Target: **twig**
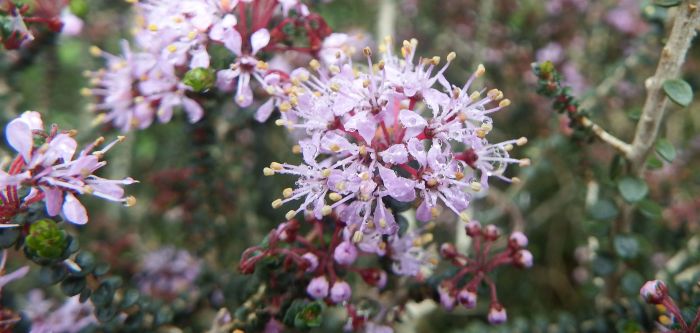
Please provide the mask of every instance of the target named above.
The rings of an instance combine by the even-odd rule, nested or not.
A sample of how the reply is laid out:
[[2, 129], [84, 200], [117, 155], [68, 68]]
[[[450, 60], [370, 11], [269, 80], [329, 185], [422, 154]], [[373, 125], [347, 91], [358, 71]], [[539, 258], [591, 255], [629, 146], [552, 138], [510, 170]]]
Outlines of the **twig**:
[[625, 156], [629, 156], [632, 146], [613, 135], [608, 132], [600, 126], [594, 122], [589, 119], [588, 117], [582, 116], [579, 121], [583, 127], [590, 129], [593, 134], [602, 141], [608, 144], [619, 152]]
[[379, 8], [377, 20], [377, 40], [379, 41], [383, 40], [386, 36], [395, 36], [395, 31], [397, 7], [395, 0], [381, 0], [379, 4]]
[[645, 159], [657, 137], [660, 125], [668, 104], [668, 99], [662, 89], [664, 81], [677, 77], [684, 62], [687, 52], [696, 33], [696, 28], [700, 22], [700, 0], [685, 0], [678, 8], [675, 19], [668, 41], [662, 51], [657, 69], [654, 75], [646, 81], [647, 96], [629, 153], [625, 156], [632, 162], [633, 171], [638, 174], [642, 172]]

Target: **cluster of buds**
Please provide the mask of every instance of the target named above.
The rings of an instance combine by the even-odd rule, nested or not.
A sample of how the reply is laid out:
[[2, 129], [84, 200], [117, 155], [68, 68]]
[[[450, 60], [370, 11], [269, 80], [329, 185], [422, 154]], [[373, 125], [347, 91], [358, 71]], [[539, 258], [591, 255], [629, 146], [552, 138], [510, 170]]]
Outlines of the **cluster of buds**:
[[[198, 102], [189, 96], [193, 92], [205, 91], [215, 86], [220, 90], [226, 92], [235, 90], [235, 102], [242, 107], [250, 106], [253, 101], [252, 80], [257, 81], [262, 89], [273, 97], [258, 110], [258, 120], [265, 120], [279, 102], [276, 96], [282, 93], [288, 74], [272, 67], [262, 59], [262, 52], [281, 52], [291, 50], [313, 54], [320, 50], [322, 38], [331, 33], [326, 23], [299, 1], [257, 0], [191, 0], [181, 1], [147, 0], [140, 2], [135, 1], [138, 14], [138, 24], [134, 31], [137, 47], [133, 52], [127, 43], [123, 44], [121, 56], [112, 55], [94, 47], [91, 52], [108, 60], [106, 69], [86, 73], [94, 87], [83, 89], [84, 94], [99, 97], [95, 109], [101, 112], [98, 122], [110, 123], [123, 131], [146, 128], [156, 119], [161, 122], [167, 122], [172, 118], [174, 108], [182, 107], [192, 123], [198, 121], [205, 113]], [[224, 69], [212, 68], [209, 50], [215, 44], [222, 45], [234, 55], [236, 60]], [[292, 35], [298, 33], [307, 37], [308, 43], [304, 47], [288, 46]]]
[[538, 80], [537, 87], [537, 93], [541, 95], [552, 99], [553, 103], [553, 107], [558, 113], [567, 115], [569, 121], [568, 126], [572, 129], [574, 138], [581, 139], [588, 139], [592, 138], [589, 127], [585, 125], [583, 120], [590, 115], [587, 110], [580, 109], [578, 100], [572, 93], [571, 88], [567, 87], [562, 84], [562, 79], [560, 74], [556, 69], [554, 64], [550, 61], [546, 61], [540, 64], [536, 63], [532, 63], [532, 69]]
[[695, 333], [700, 323], [700, 308], [698, 309], [694, 319], [690, 324], [687, 323], [682, 312], [670, 296], [666, 284], [660, 280], [652, 280], [645, 283], [640, 290], [640, 295], [646, 303], [656, 305], [658, 310], [663, 313], [659, 318], [659, 323], [663, 326], [676, 332], [685, 333]]
[[[120, 137], [98, 150], [105, 140], [102, 136], [78, 152], [78, 145], [75, 139], [76, 131], [60, 131], [57, 125], [52, 125], [50, 131], [46, 132], [39, 112], [27, 111], [9, 123], [5, 130], [7, 142], [18, 154], [11, 162], [7, 171], [0, 170], [0, 223], [6, 227], [17, 226], [9, 223], [15, 215], [27, 210], [29, 206], [44, 200], [48, 215], [53, 216], [61, 214], [70, 222], [83, 225], [89, 220], [86, 210], [77, 197], [87, 194], [112, 201], [121, 202], [128, 206], [135, 204], [135, 197], [125, 196], [123, 186], [136, 183], [132, 178], [114, 180], [98, 177], [94, 173], [108, 163], [101, 159], [117, 143], [123, 141], [125, 137]], [[26, 191], [27, 195], [20, 199], [20, 194]]]
[[[354, 308], [351, 303], [352, 287], [348, 282], [351, 275], [356, 275], [369, 286], [382, 290], [387, 283], [387, 272], [385, 268], [368, 266], [357, 267], [358, 256], [377, 253], [392, 262], [391, 272], [395, 274], [421, 277], [436, 264], [435, 257], [431, 255], [422, 247], [432, 241], [432, 235], [424, 228], [406, 232], [403, 236], [379, 237], [383, 245], [370, 248], [368, 243], [354, 243], [342, 222], [335, 218], [324, 221], [308, 216], [307, 222], [312, 227], [305, 235], [301, 235], [301, 223], [295, 219], [289, 220], [270, 232], [263, 244], [249, 248], [243, 253], [239, 268], [243, 273], [250, 274], [261, 268], [261, 264], [280, 257], [280, 267], [273, 270], [273, 277], [268, 280], [269, 289], [280, 288], [277, 284], [282, 275], [293, 275], [298, 281], [307, 281], [304, 291], [294, 295], [287, 290], [280, 295], [272, 295], [269, 303], [278, 305], [270, 308], [277, 308], [291, 297], [301, 297], [336, 305], [344, 305], [351, 315]], [[362, 317], [351, 324], [354, 330], [363, 326], [366, 318]]]
[[60, 32], [63, 26], [61, 14], [63, 9], [67, 4], [67, 0], [36, 0], [30, 5], [26, 1], [4, 0], [0, 2], [0, 41], [6, 49], [11, 50], [20, 48], [26, 42], [30, 42], [35, 39], [35, 34], [30, 26], [42, 25], [52, 32]]
[[492, 253], [493, 244], [501, 237], [501, 232], [497, 227], [490, 225], [483, 227], [476, 221], [467, 222], [465, 232], [472, 240], [473, 256], [467, 256], [458, 252], [453, 244], [446, 243], [441, 246], [440, 253], [443, 258], [458, 268], [457, 273], [453, 276], [442, 281], [438, 290], [441, 305], [448, 310], [452, 310], [458, 303], [469, 309], [475, 308], [477, 303], [477, 289], [483, 282], [489, 287], [491, 300], [488, 321], [492, 324], [499, 324], [505, 322], [507, 318], [506, 310], [498, 301], [495, 282], [489, 277], [489, 273], [499, 266], [508, 265], [513, 265], [520, 268], [530, 268], [533, 264], [533, 256], [531, 252], [525, 249], [528, 243], [527, 237], [521, 232], [515, 232], [510, 235], [507, 247], [496, 253]]
[[298, 178], [295, 188], [285, 189], [282, 198], [274, 201], [271, 206], [278, 208], [292, 201], [301, 201], [301, 205], [285, 214], [287, 219], [291, 219], [301, 212], [309, 212], [319, 219], [332, 213], [337, 213], [355, 243], [372, 234], [395, 235], [399, 228], [386, 202], [395, 201], [416, 205], [416, 218], [425, 223], [438, 216], [442, 205], [459, 215], [467, 209], [473, 193], [487, 189], [489, 178], [496, 177], [508, 181], [518, 181], [504, 176], [509, 164], [529, 165], [529, 160], [513, 158], [510, 153], [514, 146], [524, 145], [528, 140], [523, 138], [491, 144], [486, 137], [493, 128], [491, 115], [511, 104], [497, 88], [488, 91], [472, 88], [472, 83], [486, 72], [481, 64], [462, 87], [450, 84], [443, 75], [456, 56], [454, 52], [447, 55], [445, 64], [440, 65], [440, 57], [421, 58], [416, 61], [416, 40], [404, 41], [399, 55], [393, 53], [389, 37], [381, 47], [382, 57], [375, 64], [370, 48], [364, 48], [367, 67], [353, 66], [352, 58], [343, 63], [326, 66], [315, 60], [309, 64], [313, 72], [300, 68], [291, 73], [292, 87], [289, 91], [289, 100], [280, 104], [281, 117], [276, 123], [297, 132], [302, 138], [294, 149], [302, 155], [303, 161], [300, 165], [275, 162], [263, 170], [265, 175], [288, 174]]

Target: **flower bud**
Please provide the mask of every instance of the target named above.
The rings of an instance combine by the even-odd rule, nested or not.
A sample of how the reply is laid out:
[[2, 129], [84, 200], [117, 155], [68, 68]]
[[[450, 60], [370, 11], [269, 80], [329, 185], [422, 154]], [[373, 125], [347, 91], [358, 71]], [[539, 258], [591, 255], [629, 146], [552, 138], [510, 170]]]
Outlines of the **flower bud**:
[[440, 298], [440, 302], [443, 308], [448, 311], [451, 311], [454, 307], [456, 301], [454, 296], [451, 293], [451, 288], [444, 286], [440, 286], [438, 289], [439, 296]]
[[493, 225], [487, 225], [487, 226], [483, 228], [482, 233], [483, 235], [487, 240], [494, 241], [499, 238], [501, 233], [499, 228]]
[[344, 241], [338, 245], [335, 249], [334, 254], [334, 258], [337, 263], [341, 265], [349, 265], [353, 263], [357, 258], [358, 252], [357, 254], [357, 249], [352, 243], [348, 241]]
[[640, 290], [640, 295], [647, 303], [652, 304], [661, 304], [667, 295], [667, 288], [664, 282], [660, 280], [654, 280], [652, 281], [647, 281]]
[[336, 281], [333, 285], [330, 292], [330, 297], [332, 302], [336, 303], [340, 303], [349, 300], [351, 296], [352, 291], [350, 286], [347, 282], [343, 281]]
[[374, 268], [369, 268], [365, 269], [359, 270], [359, 274], [366, 283], [370, 285], [382, 289], [386, 284], [387, 280], [387, 276], [386, 272], [380, 269]]
[[301, 256], [309, 264], [307, 268], [306, 267], [305, 272], [312, 272], [316, 270], [318, 266], [319, 262], [318, 261], [318, 257], [314, 254], [310, 252], [308, 252]]
[[471, 221], [466, 224], [465, 230], [467, 235], [471, 237], [474, 237], [481, 234], [481, 224], [477, 221]]
[[33, 222], [29, 228], [29, 233], [25, 239], [25, 243], [28, 250], [31, 254], [43, 259], [57, 259], [61, 256], [68, 245], [67, 233], [63, 229], [59, 227], [57, 223], [49, 219], [44, 219]]
[[509, 246], [514, 249], [518, 249], [526, 247], [528, 244], [528, 239], [526, 235], [523, 233], [518, 231], [512, 233], [509, 239]]
[[440, 254], [444, 259], [448, 260], [452, 259], [458, 255], [457, 251], [454, 245], [450, 243], [443, 243], [440, 247]]
[[490, 324], [495, 325], [501, 324], [505, 322], [507, 319], [507, 315], [506, 311], [504, 307], [497, 303], [496, 304], [492, 304], [489, 310], [488, 316], [488, 320]]
[[325, 298], [328, 294], [329, 288], [329, 283], [325, 276], [320, 276], [311, 280], [308, 285], [306, 290], [309, 296], [316, 300]]
[[460, 290], [458, 294], [457, 293], [457, 298], [460, 304], [461, 304], [468, 309], [472, 309], [476, 307], [477, 299], [477, 295], [475, 291], [469, 290], [465, 288], [461, 290]]
[[214, 86], [216, 81], [216, 77], [215, 73], [213, 69], [199, 67], [190, 70], [185, 74], [182, 82], [186, 85], [190, 87], [196, 92], [201, 92], [209, 89]]
[[514, 264], [519, 267], [522, 268], [528, 268], [532, 267], [533, 263], [533, 256], [531, 252], [527, 250], [519, 250], [515, 255], [514, 260], [515, 258]]

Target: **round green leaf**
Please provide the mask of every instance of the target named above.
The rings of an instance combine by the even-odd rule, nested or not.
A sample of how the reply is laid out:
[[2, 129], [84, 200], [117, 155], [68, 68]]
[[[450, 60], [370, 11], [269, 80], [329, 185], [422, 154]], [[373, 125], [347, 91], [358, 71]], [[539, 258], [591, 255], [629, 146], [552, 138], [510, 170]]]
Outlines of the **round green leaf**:
[[646, 183], [642, 180], [637, 178], [629, 177], [625, 177], [620, 180], [617, 184], [617, 188], [622, 196], [627, 202], [634, 203], [639, 201], [645, 197], [648, 193], [648, 187]]
[[639, 249], [639, 244], [637, 240], [633, 237], [628, 235], [619, 235], [614, 238], [614, 248], [616, 253], [622, 258], [627, 259], [631, 259], [637, 256]]
[[106, 283], [101, 283], [98, 287], [94, 292], [91, 298], [93, 303], [97, 306], [106, 306], [111, 303], [114, 297], [114, 290], [111, 285]]
[[646, 167], [651, 170], [657, 170], [663, 167], [663, 163], [660, 159], [655, 156], [649, 156], [649, 157], [646, 162]]
[[0, 248], [8, 248], [14, 245], [20, 234], [20, 228], [16, 227], [10, 228], [0, 228]]
[[63, 265], [54, 265], [52, 266], [42, 266], [39, 272], [39, 277], [42, 283], [46, 285], [52, 285], [57, 283], [63, 280], [67, 277], [68, 273], [66, 269]]
[[684, 107], [686, 107], [692, 102], [693, 98], [693, 93], [692, 88], [686, 81], [679, 79], [673, 79], [667, 80], [663, 83], [663, 88], [667, 96], [674, 102]]
[[667, 140], [662, 138], [657, 141], [655, 148], [660, 157], [669, 162], [671, 162], [675, 159], [676, 155], [676, 151], [674, 146]]
[[660, 205], [653, 201], [646, 199], [639, 202], [638, 206], [641, 212], [646, 216], [651, 219], [658, 219], [662, 217], [663, 209]]
[[134, 289], [129, 289], [125, 291], [120, 305], [119, 305], [121, 309], [125, 309], [130, 307], [137, 303], [139, 299], [140, 295], [138, 291]]
[[80, 294], [86, 286], [86, 280], [81, 277], [69, 277], [61, 283], [61, 289], [63, 293], [67, 296], [74, 296]]
[[654, 3], [655, 5], [663, 7], [671, 7], [678, 6], [681, 2], [681, 0], [655, 0]]
[[588, 210], [591, 217], [597, 220], [604, 221], [611, 220], [618, 216], [618, 210], [614, 204], [610, 201], [605, 199], [601, 199], [591, 206]]

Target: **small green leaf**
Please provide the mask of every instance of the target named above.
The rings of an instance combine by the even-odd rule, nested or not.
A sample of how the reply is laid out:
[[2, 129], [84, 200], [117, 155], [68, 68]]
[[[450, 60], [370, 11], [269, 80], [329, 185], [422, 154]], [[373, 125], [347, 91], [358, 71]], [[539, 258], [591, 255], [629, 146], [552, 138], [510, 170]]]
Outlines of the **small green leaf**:
[[605, 221], [614, 219], [618, 214], [618, 210], [614, 204], [610, 201], [605, 199], [601, 199], [591, 206], [588, 210], [590, 215], [596, 220]]
[[684, 107], [686, 107], [692, 102], [693, 98], [693, 94], [692, 87], [685, 81], [681, 79], [673, 79], [667, 80], [663, 83], [663, 88], [667, 96], [674, 102]]
[[657, 170], [662, 168], [663, 167], [663, 163], [660, 159], [655, 156], [649, 156], [647, 159], [646, 164], [647, 168], [649, 168], [651, 170]]
[[681, 0], [655, 0], [654, 3], [655, 5], [663, 7], [671, 7], [678, 6], [681, 2]]
[[81, 272], [84, 275], [89, 273], [93, 271], [95, 267], [96, 263], [94, 255], [90, 252], [82, 251], [76, 256], [75, 261], [77, 265], [81, 268]]
[[93, 273], [94, 275], [99, 277], [100, 276], [104, 275], [109, 272], [110, 268], [111, 268], [109, 264], [105, 263], [101, 263], [96, 265], [94, 270]]
[[101, 283], [98, 287], [93, 293], [91, 298], [93, 303], [97, 306], [106, 306], [111, 303], [114, 297], [114, 290], [111, 285], [106, 283]]
[[119, 305], [121, 309], [125, 309], [130, 307], [137, 303], [139, 299], [140, 295], [138, 291], [134, 289], [129, 289], [125, 291], [120, 305]]
[[666, 161], [671, 162], [676, 158], [676, 152], [675, 147], [667, 140], [662, 138], [657, 141], [655, 149], [658, 154]]
[[107, 322], [114, 318], [116, 316], [117, 312], [116, 308], [114, 306], [111, 306], [107, 307], [96, 307], [96, 311], [95, 312], [97, 319], [101, 322]]
[[81, 277], [70, 277], [66, 279], [61, 283], [61, 289], [63, 293], [67, 296], [71, 297], [80, 294], [86, 286], [86, 280]]
[[20, 228], [16, 227], [11, 228], [0, 228], [0, 248], [8, 248], [14, 245], [20, 234]]
[[620, 193], [625, 200], [630, 203], [634, 203], [639, 201], [645, 197], [648, 193], [648, 186], [643, 180], [636, 178], [628, 177], [624, 177], [617, 183], [617, 187]]
[[646, 216], [651, 219], [659, 219], [662, 215], [663, 209], [660, 205], [653, 201], [646, 199], [639, 202], [638, 206], [642, 214]]
[[614, 238], [614, 248], [616, 253], [622, 258], [627, 259], [631, 259], [637, 256], [639, 249], [639, 244], [637, 240], [633, 237], [628, 235], [619, 235]]
[[62, 265], [55, 265], [51, 266], [42, 266], [39, 272], [39, 277], [42, 283], [46, 285], [52, 285], [57, 283], [65, 279], [68, 275], [66, 268]]

